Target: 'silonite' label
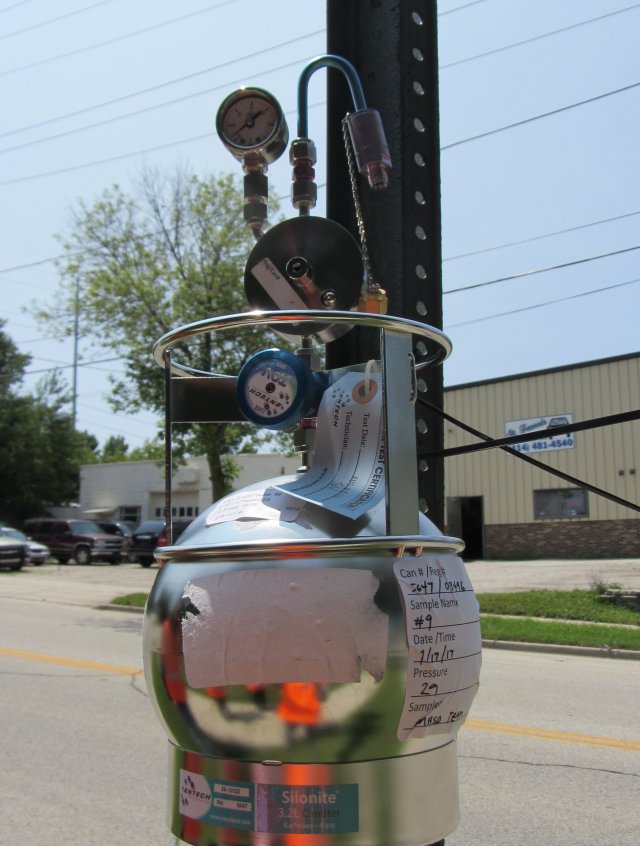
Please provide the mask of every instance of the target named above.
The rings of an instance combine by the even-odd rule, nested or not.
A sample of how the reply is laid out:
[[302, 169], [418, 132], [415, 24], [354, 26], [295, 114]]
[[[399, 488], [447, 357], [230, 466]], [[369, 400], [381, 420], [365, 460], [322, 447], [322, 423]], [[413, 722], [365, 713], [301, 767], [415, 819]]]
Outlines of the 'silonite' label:
[[257, 784], [210, 778], [180, 769], [180, 813], [184, 816], [209, 824], [234, 829], [277, 834], [334, 834], [355, 832], [359, 830], [358, 784], [319, 785]]
[[453, 732], [463, 724], [478, 688], [481, 659], [481, 638], [479, 622], [479, 607], [462, 561], [459, 556], [451, 555], [429, 556], [394, 563], [394, 571], [404, 604], [409, 657], [405, 701], [397, 733], [398, 739], [422, 738], [429, 734]]

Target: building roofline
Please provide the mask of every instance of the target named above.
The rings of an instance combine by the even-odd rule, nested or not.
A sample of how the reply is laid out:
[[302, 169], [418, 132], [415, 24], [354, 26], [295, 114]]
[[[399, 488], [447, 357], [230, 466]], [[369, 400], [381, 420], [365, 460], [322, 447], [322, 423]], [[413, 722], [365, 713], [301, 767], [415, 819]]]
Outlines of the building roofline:
[[560, 366], [508, 375], [465, 383], [461, 383], [454, 385], [444, 387], [444, 392], [466, 388], [481, 386], [522, 379], [566, 371], [602, 365], [636, 358], [640, 358], [640, 352], [636, 352]]

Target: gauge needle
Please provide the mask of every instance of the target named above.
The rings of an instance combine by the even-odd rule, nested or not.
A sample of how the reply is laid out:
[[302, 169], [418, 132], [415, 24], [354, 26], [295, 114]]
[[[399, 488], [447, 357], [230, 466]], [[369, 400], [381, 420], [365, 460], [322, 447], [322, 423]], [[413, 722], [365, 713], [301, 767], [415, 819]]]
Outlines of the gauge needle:
[[266, 110], [264, 109], [252, 114], [248, 116], [245, 122], [231, 137], [233, 138], [237, 137], [240, 132], [247, 128], [252, 128], [254, 125], [257, 118], [264, 114]]

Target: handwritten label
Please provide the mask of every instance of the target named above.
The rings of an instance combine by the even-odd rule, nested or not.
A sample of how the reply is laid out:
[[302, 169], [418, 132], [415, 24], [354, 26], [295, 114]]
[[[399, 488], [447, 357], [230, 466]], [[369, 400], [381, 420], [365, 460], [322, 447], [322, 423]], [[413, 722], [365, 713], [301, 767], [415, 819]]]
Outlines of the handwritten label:
[[464, 722], [478, 687], [481, 661], [481, 638], [479, 620], [479, 607], [461, 559], [453, 554], [435, 557], [429, 556], [395, 563], [394, 570], [404, 604], [409, 658], [404, 706], [397, 732], [398, 739], [421, 738], [429, 734], [453, 732]]
[[385, 489], [384, 448], [384, 429], [382, 421], [382, 394], [380, 374], [352, 373], [340, 377], [324, 394], [318, 411], [317, 438], [312, 468], [298, 480], [276, 486], [282, 491], [354, 519], [366, 512], [384, 496]]

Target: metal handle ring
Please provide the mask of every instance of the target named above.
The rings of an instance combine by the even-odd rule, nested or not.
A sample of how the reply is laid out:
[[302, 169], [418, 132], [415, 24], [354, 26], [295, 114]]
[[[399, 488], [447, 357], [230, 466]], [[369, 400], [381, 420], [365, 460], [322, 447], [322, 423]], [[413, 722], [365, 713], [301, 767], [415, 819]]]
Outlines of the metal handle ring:
[[[365, 326], [417, 336], [428, 341], [433, 348], [423, 354], [416, 353], [416, 370], [442, 363], [452, 352], [452, 342], [442, 331], [426, 324], [398, 316], [373, 314], [363, 312], [308, 310], [299, 311], [285, 310], [281, 311], [254, 311], [237, 314], [208, 318], [178, 327], [164, 334], [154, 345], [153, 352], [154, 359], [162, 368], [166, 366], [166, 354], [175, 344], [207, 333], [268, 324], [312, 323], [343, 323]], [[224, 374], [201, 371], [184, 364], [171, 360], [171, 374], [178, 376], [198, 376], [223, 377]]]

